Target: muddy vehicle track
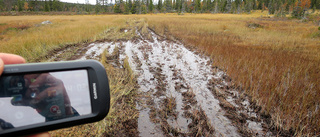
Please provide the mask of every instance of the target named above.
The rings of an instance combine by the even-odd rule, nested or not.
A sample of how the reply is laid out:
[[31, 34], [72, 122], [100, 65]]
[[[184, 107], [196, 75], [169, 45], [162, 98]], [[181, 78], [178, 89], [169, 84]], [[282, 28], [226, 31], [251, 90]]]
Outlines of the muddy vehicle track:
[[[116, 67], [121, 68], [125, 59], [127, 59], [132, 69], [136, 74], [140, 92], [137, 107], [140, 113], [137, 122], [131, 121], [131, 124], [137, 125], [138, 136], [240, 136], [274, 136], [268, 129], [268, 122], [270, 122], [270, 117], [260, 113], [261, 108], [255, 105], [244, 93], [241, 89], [235, 86], [227, 75], [216, 67], [211, 66], [212, 62], [209, 58], [190, 48], [186, 48], [181, 42], [174, 40], [170, 40], [158, 35], [153, 31], [148, 28], [148, 34], [142, 34], [137, 28], [135, 32], [137, 36], [132, 39], [127, 41], [123, 40], [112, 42], [109, 41], [83, 44], [80, 46], [69, 46], [65, 49], [59, 51], [55, 51], [56, 54], [48, 58], [53, 61], [75, 59], [99, 59], [102, 53], [107, 50], [109, 54], [107, 57], [108, 62]], [[64, 52], [71, 52], [75, 53], [67, 59], [60, 57]], [[124, 30], [120, 33], [125, 33], [128, 31]]]

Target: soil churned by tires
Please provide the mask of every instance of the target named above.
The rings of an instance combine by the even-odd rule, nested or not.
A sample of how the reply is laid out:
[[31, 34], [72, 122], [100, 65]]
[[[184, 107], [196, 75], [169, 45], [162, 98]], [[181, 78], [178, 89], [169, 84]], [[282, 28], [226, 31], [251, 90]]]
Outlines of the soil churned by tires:
[[[137, 77], [137, 81], [139, 86], [139, 90], [136, 107], [139, 111], [139, 119], [127, 121], [124, 124], [131, 136], [235, 136], [274, 136], [269, 130], [270, 120], [270, 116], [261, 113], [261, 108], [257, 106], [245, 95], [243, 91], [235, 86], [229, 77], [222, 71], [212, 65], [212, 60], [193, 49], [187, 48], [179, 41], [171, 40], [156, 34], [149, 28], [147, 34], [141, 34], [141, 30], [137, 29], [135, 30], [136, 37], [128, 41], [122, 40], [113, 42], [107, 41], [83, 44], [79, 46], [71, 45], [64, 49], [54, 51], [55, 55], [51, 57], [51, 60], [60, 60], [59, 55], [64, 52], [75, 52], [78, 53], [68, 59], [99, 59], [102, 53], [106, 50], [109, 52], [107, 59], [109, 63], [119, 68], [123, 68], [124, 60], [128, 61], [131, 68]], [[124, 29], [121, 33], [128, 33]]]

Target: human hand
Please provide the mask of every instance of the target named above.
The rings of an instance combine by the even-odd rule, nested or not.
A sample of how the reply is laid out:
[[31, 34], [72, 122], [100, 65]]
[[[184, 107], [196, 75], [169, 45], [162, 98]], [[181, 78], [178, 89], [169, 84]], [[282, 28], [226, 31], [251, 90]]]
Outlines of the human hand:
[[71, 104], [67, 93], [63, 83], [61, 80], [56, 78], [48, 73], [42, 73], [40, 74], [29, 74], [24, 76], [24, 77], [26, 81], [26, 87], [28, 87], [27, 91], [26, 91], [24, 99], [27, 103], [24, 105], [30, 106], [34, 108], [42, 115], [47, 118], [48, 114], [52, 115], [52, 117], [59, 118], [68, 117], [66, 116], [71, 116], [74, 114], [72, 110]]
[[[21, 64], [26, 62], [24, 58], [20, 56], [11, 54], [4, 53], [0, 53], [0, 77], [1, 75], [2, 74], [4, 69], [4, 65], [11, 64]], [[38, 134], [32, 135], [28, 136], [30, 137], [50, 137], [50, 134], [47, 132]]]
[[7, 64], [21, 64], [26, 62], [24, 58], [20, 56], [11, 54], [4, 53], [0, 53], [0, 75], [1, 75], [4, 69], [4, 65]]
[[43, 132], [45, 133], [41, 133], [32, 135], [28, 135], [27, 137], [51, 137], [51, 135], [47, 132]]

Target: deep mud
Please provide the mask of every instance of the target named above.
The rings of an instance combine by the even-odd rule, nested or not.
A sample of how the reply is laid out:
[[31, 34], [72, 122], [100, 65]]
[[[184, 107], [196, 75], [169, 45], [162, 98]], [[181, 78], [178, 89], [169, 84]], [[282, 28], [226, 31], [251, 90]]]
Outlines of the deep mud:
[[[140, 30], [135, 30], [137, 37], [127, 41], [105, 42], [88, 43], [78, 47], [72, 46], [57, 52], [50, 60], [60, 60], [60, 54], [63, 52], [77, 52], [68, 59], [99, 59], [104, 50], [108, 50], [109, 54], [107, 57], [108, 61], [116, 67], [121, 68], [125, 59], [127, 59], [132, 69], [137, 76], [140, 91], [139, 96], [139, 101], [136, 103], [140, 113], [137, 122], [133, 121], [127, 121], [128, 126], [133, 125], [138, 128], [139, 136], [242, 136], [272, 136], [268, 129], [267, 125], [269, 118], [260, 114], [260, 108], [255, 105], [240, 89], [233, 85], [231, 79], [222, 71], [211, 65], [212, 61], [207, 57], [193, 50], [186, 48], [183, 44], [178, 41], [169, 40], [156, 34], [152, 31], [148, 29], [148, 34], [140, 34]], [[126, 33], [125, 28], [121, 33]]]

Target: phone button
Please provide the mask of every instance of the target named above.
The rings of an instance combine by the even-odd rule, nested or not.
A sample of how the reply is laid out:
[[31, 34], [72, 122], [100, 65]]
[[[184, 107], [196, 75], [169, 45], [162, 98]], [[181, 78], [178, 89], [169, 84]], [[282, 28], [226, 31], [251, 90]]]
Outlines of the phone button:
[[15, 114], [15, 118], [18, 119], [22, 119], [24, 117], [24, 113], [22, 112], [16, 112]]
[[59, 106], [55, 105], [53, 105], [52, 107], [51, 105], [50, 112], [54, 114], [58, 114], [62, 112], [59, 110]]

